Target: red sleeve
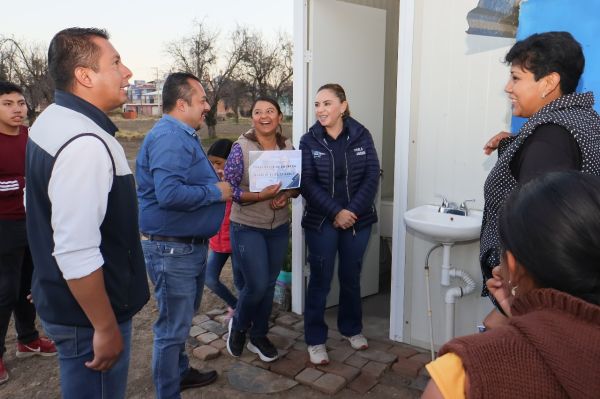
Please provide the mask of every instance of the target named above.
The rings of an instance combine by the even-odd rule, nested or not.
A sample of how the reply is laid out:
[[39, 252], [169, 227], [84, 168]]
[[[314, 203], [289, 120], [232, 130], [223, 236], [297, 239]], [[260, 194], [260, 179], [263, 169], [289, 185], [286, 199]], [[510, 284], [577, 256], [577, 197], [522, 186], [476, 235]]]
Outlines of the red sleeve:
[[23, 190], [25, 186], [25, 149], [27, 141], [28, 131], [27, 127], [22, 126], [19, 136], [12, 136], [0, 134], [0, 218], [7, 219], [20, 219], [24, 217], [25, 213], [23, 202]]

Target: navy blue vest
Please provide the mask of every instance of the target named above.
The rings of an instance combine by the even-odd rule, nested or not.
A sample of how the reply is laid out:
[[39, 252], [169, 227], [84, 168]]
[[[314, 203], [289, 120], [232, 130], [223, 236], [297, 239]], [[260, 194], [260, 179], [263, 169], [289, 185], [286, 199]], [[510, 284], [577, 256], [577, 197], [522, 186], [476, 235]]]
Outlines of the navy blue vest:
[[[26, 165], [27, 197], [26, 204], [28, 237], [34, 264], [32, 291], [38, 313], [43, 320], [58, 324], [91, 327], [91, 323], [71, 293], [53, 255], [54, 243], [51, 215], [52, 204], [48, 196], [48, 188], [55, 160], [62, 150], [75, 140], [84, 136], [91, 136], [101, 141], [109, 155], [113, 165], [113, 182], [108, 198], [106, 213], [100, 228], [101, 238], [100, 251], [104, 261], [102, 268], [107, 293], [118, 322], [127, 321], [143, 307], [149, 298], [149, 292], [143, 255], [140, 245], [137, 218], [137, 203], [134, 180], [121, 147], [105, 126], [100, 127], [84, 108], [79, 113], [71, 103], [67, 107], [54, 104], [47, 108], [33, 125], [27, 148]], [[69, 195], [77, 196], [76, 192]]]

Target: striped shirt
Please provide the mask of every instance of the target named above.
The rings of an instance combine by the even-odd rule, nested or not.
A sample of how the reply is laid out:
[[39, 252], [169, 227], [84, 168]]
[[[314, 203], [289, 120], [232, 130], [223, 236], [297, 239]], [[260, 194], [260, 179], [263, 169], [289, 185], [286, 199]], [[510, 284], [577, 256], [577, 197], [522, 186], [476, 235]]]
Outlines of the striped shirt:
[[22, 125], [18, 135], [11, 135], [0, 133], [0, 220], [21, 220], [25, 219], [24, 199], [23, 201], [25, 182], [25, 151], [28, 135], [28, 128]]

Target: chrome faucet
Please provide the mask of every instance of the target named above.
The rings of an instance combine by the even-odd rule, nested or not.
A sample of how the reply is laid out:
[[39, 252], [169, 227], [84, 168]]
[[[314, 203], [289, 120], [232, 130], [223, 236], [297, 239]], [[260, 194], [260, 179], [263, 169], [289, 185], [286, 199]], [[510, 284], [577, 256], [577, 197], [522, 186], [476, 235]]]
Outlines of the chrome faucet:
[[469, 214], [469, 209], [467, 205], [468, 202], [475, 202], [475, 199], [471, 199], [467, 200], [464, 200], [461, 204], [459, 209], [464, 211], [464, 216], [468, 216]]
[[442, 199], [442, 203], [440, 207], [439, 212], [442, 213], [442, 209], [448, 207], [448, 201], [446, 197], [442, 196], [440, 196]]
[[439, 213], [444, 213], [457, 215], [464, 216], [468, 216], [469, 210], [467, 206], [467, 202], [474, 202], [474, 199], [468, 200], [463, 201], [460, 206], [454, 202], [449, 202], [445, 196], [441, 196], [442, 202], [438, 210]]

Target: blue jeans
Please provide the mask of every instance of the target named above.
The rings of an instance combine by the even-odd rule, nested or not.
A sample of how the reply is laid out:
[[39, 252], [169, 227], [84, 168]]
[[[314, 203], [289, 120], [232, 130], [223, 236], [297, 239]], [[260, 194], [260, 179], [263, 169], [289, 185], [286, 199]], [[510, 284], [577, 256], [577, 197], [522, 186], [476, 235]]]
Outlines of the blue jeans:
[[338, 274], [340, 284], [338, 318], [337, 322], [339, 332], [345, 336], [352, 336], [362, 332], [362, 304], [360, 290], [360, 277], [362, 266], [362, 260], [370, 237], [371, 225], [355, 232], [351, 229], [343, 230], [334, 228], [332, 224], [325, 222], [320, 231], [305, 229], [305, 237], [309, 252], [308, 259], [310, 266], [310, 277], [305, 299], [305, 340], [308, 345], [315, 345], [324, 344], [327, 339], [328, 327], [324, 319], [326, 300], [329, 293], [334, 272], [336, 253], [339, 257]]
[[289, 225], [286, 223], [273, 229], [262, 229], [231, 222], [230, 226], [233, 266], [241, 276], [240, 291], [232, 326], [234, 330], [248, 331], [250, 337], [261, 337], [266, 336], [268, 329], [268, 322], [272, 307], [276, 279], [287, 255], [289, 235]]
[[43, 327], [49, 338], [55, 342], [58, 354], [60, 371], [60, 380], [63, 399], [76, 399], [80, 398], [93, 399], [114, 399], [125, 398], [131, 345], [131, 332], [132, 326], [131, 319], [118, 325], [123, 338], [124, 349], [116, 363], [108, 371], [100, 372], [93, 370], [85, 366], [85, 362], [92, 360], [94, 356], [93, 351], [93, 341], [94, 329], [89, 327], [66, 326], [52, 323], [41, 320]]
[[[227, 287], [219, 279], [222, 270], [226, 262], [230, 255], [230, 253], [223, 253], [210, 250], [209, 252], [206, 270], [206, 274], [205, 285], [209, 288], [232, 308], [235, 309], [237, 302], [236, 298]], [[238, 285], [236, 282], [236, 276], [234, 271], [233, 276], [234, 280], [234, 284], [238, 289]]]
[[189, 368], [189, 360], [185, 350], [185, 343], [191, 327], [192, 319], [200, 304], [203, 290], [207, 255], [207, 244], [192, 244], [158, 241], [142, 240], [142, 245], [148, 274], [154, 286], [155, 297], [159, 311], [158, 318], [153, 326], [154, 337], [152, 367], [153, 371], [153, 378], [157, 398], [180, 398], [180, 381]]

